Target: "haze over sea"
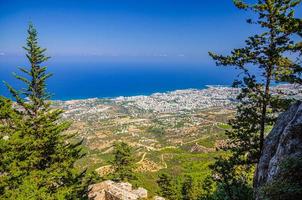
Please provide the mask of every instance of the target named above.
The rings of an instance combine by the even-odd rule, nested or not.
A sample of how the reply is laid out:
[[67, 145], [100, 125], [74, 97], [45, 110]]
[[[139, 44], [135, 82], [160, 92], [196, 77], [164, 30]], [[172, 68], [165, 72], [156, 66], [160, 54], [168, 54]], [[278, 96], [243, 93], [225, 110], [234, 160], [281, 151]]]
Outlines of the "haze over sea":
[[[206, 85], [230, 85], [237, 74], [232, 70], [213, 65], [207, 65], [199, 63], [179, 62], [129, 62], [84, 61], [80, 62], [64, 61], [50, 61], [46, 64], [48, 67], [48, 71], [55, 75], [48, 80], [48, 91], [54, 94], [53, 99], [65, 100], [76, 99], [82, 99], [98, 97], [112, 97], [123, 96], [148, 95], [157, 92], [165, 92], [180, 89], [196, 88], [199, 89], [205, 88]], [[26, 62], [22, 59], [17, 60], [3, 59], [0, 59], [0, 80], [4, 80], [16, 87], [21, 88], [20, 82], [13, 78], [12, 72], [18, 72], [17, 66], [26, 66]], [[1, 84], [0, 93], [8, 96], [9, 94], [3, 83]]]

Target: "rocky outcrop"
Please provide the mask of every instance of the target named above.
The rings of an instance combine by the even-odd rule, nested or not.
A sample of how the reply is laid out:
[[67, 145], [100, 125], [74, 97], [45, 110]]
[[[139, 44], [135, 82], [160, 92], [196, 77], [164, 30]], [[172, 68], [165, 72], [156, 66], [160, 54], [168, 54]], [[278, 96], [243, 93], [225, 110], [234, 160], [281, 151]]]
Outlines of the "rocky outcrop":
[[[258, 188], [269, 182], [273, 181], [275, 177], [279, 174], [280, 170], [280, 163], [284, 160], [291, 157], [298, 158], [302, 156], [302, 102], [297, 102], [291, 106], [288, 110], [280, 115], [274, 127], [270, 133], [266, 138], [263, 151], [255, 174], [254, 180], [254, 184], [255, 188]], [[256, 199], [260, 199], [257, 196]]]
[[[144, 199], [148, 198], [148, 193], [146, 189], [140, 187], [136, 189], [133, 189], [131, 184], [130, 183], [124, 182], [117, 183], [110, 180], [109, 180], [96, 184], [90, 186], [89, 199], [92, 200], [135, 200]], [[164, 198], [163, 198], [159, 200], [164, 200]]]
[[132, 189], [132, 185], [129, 183], [125, 182], [117, 183], [109, 180], [91, 186], [89, 195], [90, 199], [97, 200], [136, 200], [144, 198], [147, 198], [148, 194], [147, 195], [147, 190], [143, 188], [139, 188], [135, 190]]

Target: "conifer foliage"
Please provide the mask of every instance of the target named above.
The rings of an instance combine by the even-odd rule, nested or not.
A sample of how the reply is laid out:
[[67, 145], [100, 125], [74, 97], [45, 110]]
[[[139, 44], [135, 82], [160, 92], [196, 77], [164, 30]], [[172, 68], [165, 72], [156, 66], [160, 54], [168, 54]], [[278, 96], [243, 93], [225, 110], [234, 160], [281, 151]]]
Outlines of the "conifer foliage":
[[[227, 56], [210, 53], [210, 55], [216, 62], [220, 66], [232, 66], [239, 70], [243, 76], [241, 80], [235, 80], [234, 86], [241, 88], [241, 92], [237, 99], [239, 103], [236, 115], [230, 122], [232, 129], [226, 132], [228, 139], [228, 144], [222, 149], [228, 152], [229, 156], [217, 158], [216, 163], [212, 166], [213, 174], [213, 179], [224, 194], [223, 199], [250, 199], [252, 194], [251, 188], [252, 184], [251, 174], [253, 173], [254, 166], [259, 160], [263, 146], [265, 136], [269, 127], [273, 125], [279, 113], [287, 108], [290, 101], [277, 94], [273, 94], [271, 90], [272, 84], [278, 82], [301, 83], [301, 74], [302, 70], [297, 53], [301, 47], [301, 43], [294, 38], [301, 33], [302, 21], [295, 17], [295, 10], [302, 0], [259, 0], [254, 3], [247, 3], [241, 0], [234, 0], [235, 6], [242, 10], [248, 10], [254, 12], [256, 18], [247, 20], [249, 24], [257, 25], [261, 28], [262, 32], [249, 37], [245, 42], [245, 47], [241, 48], [235, 49]], [[259, 72], [255, 75], [253, 71]], [[257, 70], [250, 70], [255, 67]]]
[[197, 200], [198, 198], [198, 193], [199, 189], [196, 185], [192, 176], [185, 175], [183, 179], [184, 179], [182, 185], [181, 190], [182, 200]]
[[133, 154], [133, 150], [131, 146], [124, 142], [116, 142], [114, 145], [114, 150], [113, 155], [114, 153], [114, 158], [112, 162], [111, 163], [114, 169], [114, 171], [112, 175], [114, 180], [119, 181], [128, 181], [136, 179], [135, 172], [134, 174], [135, 164]]
[[[247, 23], [255, 24], [261, 27], [263, 32], [250, 37], [245, 41], [246, 45], [245, 47], [233, 50], [229, 56], [218, 55], [210, 52], [210, 56], [216, 61], [217, 65], [228, 66], [233, 66], [241, 71], [244, 75], [243, 81], [236, 82], [243, 90], [238, 99], [242, 102], [244, 107], [251, 107], [255, 109], [255, 115], [256, 123], [250, 123], [255, 125], [253, 132], [258, 133], [258, 157], [263, 147], [264, 135], [266, 126], [271, 124], [275, 119], [272, 113], [275, 111], [281, 111], [274, 108], [279, 109], [280, 101], [271, 95], [271, 87], [274, 82], [286, 81], [292, 83], [301, 82], [301, 75], [302, 69], [296, 59], [286, 55], [294, 52], [300, 44], [292, 38], [297, 34], [297, 29], [302, 28], [302, 21], [294, 17], [294, 10], [301, 2], [301, 0], [260, 0], [254, 4], [247, 4], [240, 0], [235, 0], [235, 4], [239, 9], [250, 10], [254, 12], [258, 16], [256, 20], [248, 19]], [[260, 73], [260, 78], [252, 73], [250, 69], [256, 67]], [[256, 104], [251, 106], [252, 102]]]
[[26, 56], [30, 64], [30, 67], [19, 68], [23, 75], [19, 75], [15, 74], [15, 77], [24, 83], [25, 87], [20, 90], [16, 90], [10, 85], [6, 83], [8, 88], [17, 103], [14, 103], [2, 97], [0, 101], [0, 118], [1, 122], [0, 129], [0, 159], [0, 199], [39, 199], [43, 200], [54, 199], [86, 199], [87, 195], [88, 185], [90, 181], [87, 177], [85, 171], [79, 171], [75, 166], [75, 162], [84, 156], [81, 152], [81, 142], [72, 142], [74, 135], [64, 133], [69, 127], [69, 122], [64, 122], [61, 118], [62, 110], [52, 108], [49, 100], [50, 95], [46, 90], [46, 81], [51, 75], [46, 72], [47, 68], [42, 64], [50, 58], [45, 55], [46, 50], [38, 45], [37, 31], [32, 24], [29, 24], [27, 43], [24, 48], [27, 52]]
[[172, 176], [166, 173], [163, 173], [158, 176], [158, 178], [157, 183], [160, 189], [159, 194], [160, 195], [165, 198], [169, 200], [174, 200], [180, 199], [178, 192], [177, 183], [176, 185], [175, 181]]

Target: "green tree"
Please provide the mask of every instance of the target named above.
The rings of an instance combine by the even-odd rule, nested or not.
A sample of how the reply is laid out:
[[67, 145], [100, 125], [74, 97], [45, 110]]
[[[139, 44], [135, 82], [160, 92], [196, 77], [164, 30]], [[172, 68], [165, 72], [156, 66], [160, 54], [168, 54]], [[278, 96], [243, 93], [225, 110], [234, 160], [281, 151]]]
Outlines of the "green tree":
[[81, 152], [81, 142], [70, 142], [74, 135], [64, 133], [69, 127], [69, 122], [64, 122], [61, 118], [62, 110], [51, 108], [50, 95], [46, 90], [46, 81], [51, 75], [46, 72], [46, 67], [42, 64], [50, 58], [44, 55], [46, 50], [38, 45], [36, 29], [30, 24], [28, 30], [27, 44], [24, 48], [27, 52], [26, 56], [30, 64], [30, 68], [19, 68], [24, 75], [22, 76], [15, 74], [16, 78], [25, 84], [25, 88], [19, 91], [6, 83], [9, 90], [16, 101], [13, 105], [11, 101], [3, 99], [0, 100], [0, 121], [1, 119], [0, 132], [1, 136], [0, 141], [1, 162], [0, 163], [0, 195], [1, 199], [86, 199], [90, 180], [86, 175], [86, 171], [79, 171], [75, 166], [75, 162], [84, 156]]
[[114, 150], [113, 155], [114, 153], [114, 158], [112, 162], [111, 163], [114, 169], [114, 171], [112, 175], [115, 180], [120, 181], [127, 181], [136, 179], [136, 177], [134, 171], [135, 167], [135, 163], [133, 155], [134, 153], [132, 147], [127, 144], [128, 143], [120, 142], [116, 142], [114, 145]]
[[179, 195], [178, 194], [178, 190], [177, 185], [171, 176], [172, 175], [170, 175], [166, 173], [163, 173], [158, 176], [158, 178], [157, 183], [160, 189], [159, 194], [160, 195], [165, 198], [169, 200], [175, 200], [180, 199]]
[[[206, 193], [205, 196], [209, 196], [213, 199], [221, 200], [219, 199], [228, 200], [252, 200], [253, 198], [252, 177], [253, 173], [252, 172], [251, 166], [247, 165], [239, 165], [233, 161], [235, 160], [225, 157], [221, 157], [210, 167], [212, 170], [211, 185], [215, 185], [217, 187], [213, 190], [211, 190]], [[204, 190], [212, 189], [209, 185], [205, 185]], [[206, 197], [202, 199], [207, 199]]]
[[3, 194], [5, 190], [5, 189], [9, 184], [8, 180], [6, 179], [9, 177], [3, 174], [9, 169], [7, 169], [8, 165], [6, 164], [6, 160], [5, 156], [7, 148], [8, 148], [6, 140], [8, 140], [10, 135], [12, 134], [14, 130], [12, 128], [12, 120], [9, 119], [11, 119], [18, 116], [16, 112], [15, 114], [12, 104], [12, 101], [4, 97], [0, 96], [0, 198]]
[[[254, 130], [259, 133], [258, 142], [258, 153], [263, 148], [263, 144], [265, 133], [265, 128], [267, 124], [271, 124], [271, 110], [276, 106], [271, 93], [271, 85], [275, 82], [284, 81], [293, 82], [297, 82], [301, 80], [300, 74], [301, 70], [301, 66], [297, 63], [296, 58], [291, 58], [286, 54], [293, 52], [299, 43], [294, 41], [293, 36], [296, 33], [297, 27], [301, 27], [301, 20], [294, 17], [294, 8], [300, 4], [302, 0], [260, 0], [254, 4], [247, 4], [240, 0], [235, 0], [235, 4], [239, 9], [252, 10], [258, 17], [254, 22], [252, 19], [246, 20], [250, 23], [259, 25], [264, 32], [249, 37], [246, 41], [246, 45], [244, 48], [234, 49], [229, 56], [218, 55], [210, 52], [210, 56], [215, 60], [217, 65], [228, 66], [234, 66], [244, 73], [244, 81], [239, 82], [241, 86], [248, 91], [243, 91], [244, 95], [241, 99], [252, 97], [250, 101], [256, 103], [252, 106], [258, 113], [256, 125], [258, 130]], [[262, 76], [256, 78], [251, 72], [250, 67], [256, 67]]]
[[[293, 40], [294, 36], [298, 34], [298, 30], [302, 23], [300, 19], [295, 18], [294, 12], [296, 7], [301, 3], [301, 0], [259, 0], [255, 3], [249, 4], [239, 0], [235, 0], [234, 3], [239, 9], [250, 10], [255, 14], [256, 20], [248, 19], [248, 23], [257, 25], [261, 28], [262, 32], [248, 38], [245, 42], [246, 46], [238, 49], [234, 49], [229, 56], [218, 55], [210, 52], [210, 56], [215, 60], [217, 65], [222, 66], [232, 66], [241, 71], [243, 76], [242, 80], [235, 80], [233, 85], [240, 88], [241, 92], [238, 98], [239, 103], [236, 116], [229, 123], [233, 129], [225, 132], [228, 137], [228, 144], [223, 148], [230, 156], [217, 158], [216, 162], [212, 167], [213, 172], [212, 177], [218, 184], [218, 189], [223, 189], [225, 194], [222, 199], [238, 199], [238, 194], [244, 194], [248, 195], [244, 199], [250, 198], [251, 193], [249, 189], [252, 183], [249, 178], [253, 171], [253, 167], [258, 161], [262, 151], [267, 127], [274, 124], [277, 115], [287, 107], [290, 101], [283, 98], [280, 95], [272, 94], [271, 87], [273, 83], [283, 81], [293, 83], [301, 83], [301, 78], [300, 74], [302, 69], [296, 56], [287, 56], [291, 53], [298, 51], [300, 43]], [[251, 68], [256, 68], [257, 73], [260, 73], [260, 76], [253, 74]], [[247, 186], [243, 188], [237, 187], [243, 184]]]
[[184, 178], [182, 185], [181, 191], [182, 195], [182, 200], [196, 200], [198, 197], [198, 190], [196, 186], [196, 184], [191, 176], [185, 175]]
[[216, 185], [212, 178], [213, 177], [207, 176], [204, 181], [203, 181], [201, 185], [202, 189], [201, 193], [198, 199], [199, 200], [213, 200], [220, 199], [215, 196], [219, 193], [214, 191], [217, 191], [217, 183]]

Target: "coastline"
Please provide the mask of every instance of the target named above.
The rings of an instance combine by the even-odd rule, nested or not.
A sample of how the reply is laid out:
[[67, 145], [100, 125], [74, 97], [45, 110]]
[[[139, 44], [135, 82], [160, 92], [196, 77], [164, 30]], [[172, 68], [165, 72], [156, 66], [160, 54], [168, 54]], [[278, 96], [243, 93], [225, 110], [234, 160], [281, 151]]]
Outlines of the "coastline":
[[103, 97], [92, 97], [84, 98], [86, 97], [80, 98], [69, 98], [67, 97], [63, 99], [50, 99], [53, 101], [57, 102], [61, 101], [63, 102], [72, 101], [91, 100], [100, 99], [107, 100], [111, 100], [116, 99], [122, 97], [126, 98], [131, 97], [132, 97], [151, 96], [155, 94], [163, 94], [170, 93], [178, 91], [197, 90], [204, 90], [210, 88], [231, 88], [231, 86], [229, 85], [220, 85], [217, 84], [213, 85], [204, 85], [203, 87], [197, 88], [183, 88], [171, 90], [161, 91], [148, 93], [144, 93], [132, 95], [122, 95]]
[[[51, 101], [58, 102], [78, 101], [91, 100], [116, 100], [122, 98], [129, 98], [144, 97], [148, 97], [156, 95], [161, 95], [184, 91], [202, 91], [210, 89], [237, 89], [235, 88], [234, 88], [229, 85], [224, 85], [216, 84], [214, 85], [204, 85], [203, 87], [197, 88], [187, 88], [183, 89], [183, 88], [179, 89], [163, 91], [140, 94], [132, 95], [121, 95], [105, 97], [92, 97], [84, 98], [86, 97], [80, 98], [73, 98], [55, 99], [51, 99]], [[272, 86], [274, 92], [274, 89], [276, 94], [277, 90], [281, 90], [291, 96], [293, 95], [291, 94], [297, 94], [302, 91], [302, 87], [297, 85], [289, 84], [278, 84], [274, 86]]]

